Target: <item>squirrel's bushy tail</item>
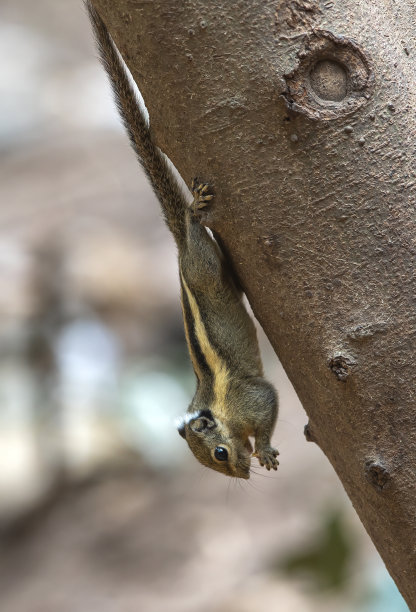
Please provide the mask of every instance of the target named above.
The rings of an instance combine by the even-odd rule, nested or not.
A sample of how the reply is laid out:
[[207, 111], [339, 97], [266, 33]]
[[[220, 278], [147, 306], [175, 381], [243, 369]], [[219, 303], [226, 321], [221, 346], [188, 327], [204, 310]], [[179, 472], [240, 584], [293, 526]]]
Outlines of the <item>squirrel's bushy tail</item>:
[[152, 140], [151, 133], [145, 116], [128, 77], [123, 63], [103, 21], [89, 0], [86, 0], [85, 4], [89, 14], [102, 62], [110, 80], [117, 105], [132, 146], [138, 157], [139, 161], [149, 178], [152, 186], [161, 204], [165, 220], [177, 243], [181, 242], [186, 234], [185, 223], [186, 199], [171, 170], [165, 157]]

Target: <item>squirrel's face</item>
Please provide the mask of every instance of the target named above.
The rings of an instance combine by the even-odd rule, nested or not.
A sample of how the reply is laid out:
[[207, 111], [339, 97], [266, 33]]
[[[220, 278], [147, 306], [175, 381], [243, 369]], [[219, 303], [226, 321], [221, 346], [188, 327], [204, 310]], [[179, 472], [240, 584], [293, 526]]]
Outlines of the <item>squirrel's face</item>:
[[178, 432], [185, 439], [196, 458], [205, 466], [232, 477], [248, 479], [250, 475], [251, 446], [249, 441], [245, 443], [240, 439], [233, 436], [225, 425], [215, 420], [210, 410], [203, 410], [195, 413], [187, 414], [178, 427]]

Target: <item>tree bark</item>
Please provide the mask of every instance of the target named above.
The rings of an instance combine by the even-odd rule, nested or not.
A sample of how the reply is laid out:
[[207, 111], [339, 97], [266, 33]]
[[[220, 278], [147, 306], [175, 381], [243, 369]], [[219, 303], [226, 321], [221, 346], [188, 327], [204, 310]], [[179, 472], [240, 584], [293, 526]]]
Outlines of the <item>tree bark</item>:
[[206, 222], [219, 234], [257, 317], [273, 345], [308, 414], [307, 438], [316, 442], [331, 461], [361, 519], [411, 609], [416, 611], [416, 369], [413, 362], [416, 330], [415, 217], [416, 1], [304, 0], [93, 0], [131, 71], [148, 107], [155, 139], [189, 185], [195, 175], [213, 184], [216, 196]]

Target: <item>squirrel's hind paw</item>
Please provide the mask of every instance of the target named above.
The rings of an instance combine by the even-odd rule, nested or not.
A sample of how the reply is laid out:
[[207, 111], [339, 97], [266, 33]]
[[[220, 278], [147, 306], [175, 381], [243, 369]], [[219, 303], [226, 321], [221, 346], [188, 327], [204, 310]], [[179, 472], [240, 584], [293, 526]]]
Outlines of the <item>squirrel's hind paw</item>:
[[208, 203], [214, 198], [214, 194], [207, 193], [210, 187], [208, 183], [200, 183], [198, 179], [194, 178], [192, 181], [192, 194], [194, 199], [190, 205], [191, 210], [195, 214], [200, 210], [208, 206]]

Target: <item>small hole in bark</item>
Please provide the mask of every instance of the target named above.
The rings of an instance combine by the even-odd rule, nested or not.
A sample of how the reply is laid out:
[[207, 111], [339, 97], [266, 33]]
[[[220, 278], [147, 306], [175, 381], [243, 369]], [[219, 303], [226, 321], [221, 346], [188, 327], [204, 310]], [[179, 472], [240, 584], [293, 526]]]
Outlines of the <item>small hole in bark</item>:
[[286, 83], [286, 90], [282, 94], [289, 109], [294, 112], [303, 113], [311, 119], [334, 119], [353, 112], [368, 101], [373, 90], [374, 78], [368, 55], [352, 40], [342, 36], [335, 36], [330, 32], [322, 30], [316, 30], [311, 34], [304, 38], [297, 54], [298, 63], [291, 72], [284, 75]]
[[311, 87], [317, 96], [323, 100], [336, 101], [341, 101], [347, 96], [347, 74], [345, 68], [338, 62], [331, 60], [323, 60], [317, 62], [313, 67], [310, 73], [310, 83]]

